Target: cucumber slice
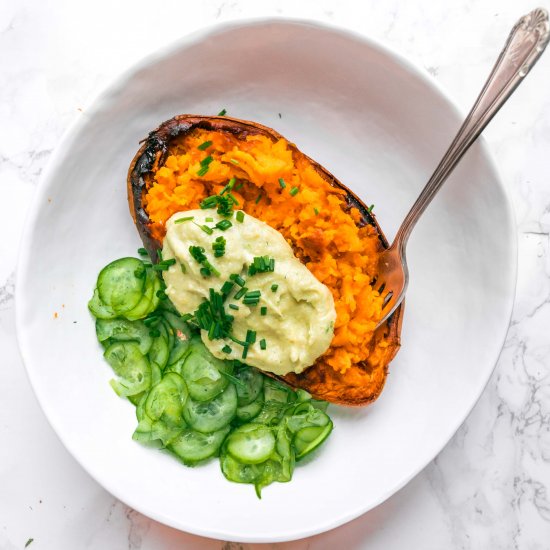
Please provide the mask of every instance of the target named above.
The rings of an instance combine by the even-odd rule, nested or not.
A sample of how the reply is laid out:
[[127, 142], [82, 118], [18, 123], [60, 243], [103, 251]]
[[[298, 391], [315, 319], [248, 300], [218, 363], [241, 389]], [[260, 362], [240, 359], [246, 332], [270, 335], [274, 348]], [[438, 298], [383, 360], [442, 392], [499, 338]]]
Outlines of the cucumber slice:
[[142, 298], [134, 308], [123, 315], [130, 320], [135, 320], [142, 319], [148, 315], [155, 307], [151, 308], [155, 293], [157, 277], [155, 273], [152, 269], [146, 269], [146, 276], [144, 285]]
[[322, 411], [316, 408], [309, 403], [305, 402], [298, 405], [288, 411], [286, 415], [286, 425], [290, 432], [295, 434], [302, 429], [308, 427], [323, 427], [330, 423], [330, 418]]
[[225, 373], [231, 374], [232, 366], [230, 362], [225, 361], [215, 358], [206, 348], [201, 342], [191, 345], [190, 352], [183, 363], [182, 374], [188, 386], [190, 395], [195, 401], [207, 401], [212, 399], [222, 392], [229, 384], [228, 378], [222, 374]]
[[141, 352], [138, 344], [134, 342], [115, 342], [108, 347], [104, 353], [104, 357], [119, 377], [119, 380], [113, 380], [110, 382], [112, 387], [119, 396], [129, 396], [138, 394], [150, 388], [152, 376], [151, 369], [148, 359]]
[[[150, 362], [152, 376], [151, 377], [151, 388], [160, 381], [162, 377], [161, 369], [155, 364]], [[142, 400], [148, 393], [148, 391], [144, 391], [136, 395], [128, 396], [128, 400], [134, 405], [138, 407]], [[136, 415], [138, 414], [136, 409]], [[139, 416], [137, 420], [140, 420]]]
[[204, 433], [210, 433], [221, 429], [229, 424], [235, 415], [237, 407], [237, 396], [235, 387], [230, 383], [225, 390], [211, 401], [199, 401], [189, 398], [186, 403], [183, 412], [184, 420], [195, 430]]
[[[238, 406], [236, 413], [236, 417], [241, 423], [248, 422], [255, 418], [259, 414], [263, 407], [264, 403], [263, 395], [261, 393], [255, 401], [247, 405], [242, 406]], [[237, 390], [238, 393], [238, 386], [236, 386]]]
[[177, 332], [180, 331], [185, 335], [187, 340], [191, 339], [192, 334], [189, 326], [179, 315], [171, 311], [163, 310], [162, 314], [164, 318], [173, 329], [175, 334], [177, 335]]
[[256, 400], [262, 390], [264, 383], [264, 377], [258, 370], [245, 365], [242, 365], [235, 371], [234, 376], [240, 380], [243, 384], [236, 384], [238, 399], [238, 403], [239, 407], [247, 405]]
[[162, 448], [167, 446], [176, 438], [177, 438], [184, 428], [184, 425], [180, 426], [174, 426], [168, 425], [161, 420], [153, 421], [146, 415], [139, 423], [132, 436], [132, 439], [156, 448]]
[[167, 373], [156, 385], [151, 388], [146, 399], [144, 409], [145, 414], [153, 421], [162, 420], [167, 426], [182, 426], [184, 423], [182, 414], [184, 405], [188, 397], [187, 387], [182, 377], [175, 373]]
[[112, 262], [102, 269], [98, 277], [97, 286], [99, 297], [103, 303], [112, 308], [114, 312], [120, 315], [130, 311], [137, 305], [142, 298], [146, 275], [145, 267], [142, 261], [136, 258], [127, 257], [116, 260]]
[[96, 288], [91, 299], [88, 303], [88, 307], [90, 311], [96, 318], [101, 319], [114, 319], [117, 315], [112, 309], [101, 301], [97, 288]]
[[172, 441], [168, 447], [185, 465], [194, 465], [198, 462], [205, 460], [216, 455], [230, 429], [229, 425], [221, 430], [206, 434], [190, 429], [186, 429], [182, 432]]
[[163, 336], [161, 332], [161, 336], [153, 338], [153, 342], [149, 351], [149, 357], [151, 364], [157, 365], [161, 370], [164, 369], [167, 364], [169, 356], [169, 350], [167, 341], [167, 337]]
[[293, 445], [296, 452], [296, 460], [300, 460], [309, 454], [323, 443], [330, 434], [333, 428], [333, 423], [329, 420], [328, 424], [324, 426], [311, 426], [303, 428], [296, 433], [293, 440]]
[[153, 342], [152, 338], [149, 334], [149, 329], [140, 321], [130, 321], [126, 319], [121, 318], [117, 319], [96, 319], [96, 334], [99, 341], [104, 342], [110, 339], [113, 341], [138, 341], [140, 351], [143, 355], [147, 354]]
[[240, 462], [244, 464], [258, 464], [269, 459], [275, 448], [276, 440], [271, 429], [264, 425], [253, 423], [248, 423], [234, 430], [227, 438], [227, 451]]
[[264, 465], [260, 464], [244, 464], [235, 459], [232, 455], [224, 451], [225, 445], [223, 445], [220, 461], [222, 472], [227, 479], [239, 483], [245, 483], [254, 484], [256, 480], [261, 478]]
[[254, 422], [264, 424], [270, 426], [277, 425], [281, 421], [288, 406], [287, 404], [275, 401], [266, 401], [258, 415], [254, 418]]
[[294, 391], [281, 383], [271, 379], [266, 378], [264, 382], [264, 398], [266, 402], [275, 402], [283, 404], [291, 403], [295, 401], [296, 395]]

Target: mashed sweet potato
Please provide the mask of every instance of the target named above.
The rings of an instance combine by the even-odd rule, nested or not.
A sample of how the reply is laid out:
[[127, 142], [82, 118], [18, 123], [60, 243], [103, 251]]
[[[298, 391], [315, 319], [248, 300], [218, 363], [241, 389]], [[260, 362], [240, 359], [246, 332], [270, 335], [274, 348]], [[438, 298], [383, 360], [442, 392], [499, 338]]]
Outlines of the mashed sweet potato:
[[143, 204], [152, 223], [151, 233], [161, 243], [164, 235], [164, 223], [175, 212], [198, 208], [201, 200], [220, 191], [233, 176], [238, 180], [232, 192], [239, 203], [237, 207], [279, 230], [293, 248], [296, 255], [333, 294], [337, 315], [334, 337], [328, 350], [319, 360], [341, 376], [356, 364], [368, 364], [370, 368], [361, 372], [361, 376], [369, 376], [378, 364], [385, 362], [387, 342], [383, 337], [374, 338], [374, 330], [381, 315], [382, 299], [370, 284], [376, 274], [377, 254], [381, 246], [375, 226], [361, 223], [361, 213], [346, 202], [346, 191], [333, 186], [323, 179], [307, 157], [294, 148], [283, 138], [274, 141], [263, 135], [248, 135], [244, 140], [230, 133], [195, 129], [189, 133], [174, 140], [162, 166], [158, 167], [144, 194]]

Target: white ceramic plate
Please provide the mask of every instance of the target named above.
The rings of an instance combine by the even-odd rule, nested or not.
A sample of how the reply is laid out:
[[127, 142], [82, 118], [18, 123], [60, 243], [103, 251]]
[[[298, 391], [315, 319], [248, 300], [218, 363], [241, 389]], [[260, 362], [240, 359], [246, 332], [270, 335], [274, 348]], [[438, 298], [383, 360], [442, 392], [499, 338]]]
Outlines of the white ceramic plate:
[[229, 483], [221, 475], [217, 461], [194, 469], [185, 468], [169, 457], [133, 442], [134, 407], [114, 394], [108, 383], [112, 373], [102, 359], [87, 306], [100, 267], [115, 258], [133, 253], [140, 244], [126, 205], [126, 171], [140, 140], [160, 122], [179, 113], [215, 114], [224, 107], [231, 116], [258, 121], [281, 132], [375, 207], [381, 225], [390, 239], [460, 124], [461, 115], [424, 72], [374, 42], [348, 32], [305, 22], [266, 20], [228, 24], [190, 36], [181, 43], [153, 57], [122, 77], [85, 111], [57, 151], [41, 184], [23, 239], [17, 283], [17, 324], [21, 351], [35, 391], [45, 413], [63, 443], [86, 470], [111, 493], [139, 511], [176, 528], [211, 537], [243, 541], [282, 541], [319, 533], [349, 521], [385, 500], [414, 476], [442, 449], [476, 402], [491, 373], [504, 340], [512, 308], [516, 270], [515, 230], [511, 209], [486, 149], [478, 144], [472, 149], [416, 228], [409, 245], [411, 281], [402, 335], [402, 348], [391, 368], [385, 391], [373, 407], [361, 409], [330, 408], [336, 427], [327, 445], [306, 467], [298, 467], [291, 483], [268, 486], [260, 502], [250, 486]]

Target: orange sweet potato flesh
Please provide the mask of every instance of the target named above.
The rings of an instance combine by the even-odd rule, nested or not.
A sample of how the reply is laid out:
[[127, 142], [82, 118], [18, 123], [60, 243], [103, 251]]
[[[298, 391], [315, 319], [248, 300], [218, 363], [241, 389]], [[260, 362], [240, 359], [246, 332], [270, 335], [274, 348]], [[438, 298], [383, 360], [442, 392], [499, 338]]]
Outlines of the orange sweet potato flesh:
[[[144, 245], [153, 261], [157, 261], [157, 250], [162, 249], [162, 243], [153, 230], [153, 224], [146, 210], [144, 199], [149, 188], [153, 183], [155, 173], [167, 158], [175, 141], [198, 129], [227, 133], [239, 140], [245, 140], [247, 136], [262, 135], [275, 142], [284, 138], [274, 130], [254, 122], [239, 120], [224, 116], [179, 115], [161, 124], [144, 139], [129, 168], [127, 182], [128, 201], [131, 214]], [[342, 373], [332, 368], [320, 357], [315, 364], [300, 374], [291, 373], [278, 378], [292, 387], [305, 389], [316, 398], [339, 404], [356, 406], [370, 404], [378, 398], [384, 386], [388, 373], [388, 366], [400, 347], [400, 333], [404, 306], [402, 304], [389, 319], [375, 331], [369, 342], [369, 350], [377, 347], [376, 362], [371, 362], [370, 357], [353, 365]], [[316, 171], [330, 186], [344, 190], [347, 206], [355, 208], [361, 213], [357, 224], [370, 225], [377, 230], [380, 251], [388, 247], [388, 243], [374, 216], [360, 199], [318, 163], [301, 153], [290, 141], [289, 147], [309, 160]]]

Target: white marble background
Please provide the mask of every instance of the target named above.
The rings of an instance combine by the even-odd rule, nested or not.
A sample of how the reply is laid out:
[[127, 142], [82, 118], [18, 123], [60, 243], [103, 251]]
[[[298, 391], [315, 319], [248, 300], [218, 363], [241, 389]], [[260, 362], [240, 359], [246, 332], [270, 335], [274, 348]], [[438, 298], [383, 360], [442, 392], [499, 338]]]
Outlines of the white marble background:
[[[290, 15], [335, 22], [379, 39], [409, 56], [441, 83], [465, 110], [470, 106], [516, 18], [537, 6], [526, 0], [354, 0], [163, 0], [153, 1], [0, 0], [0, 358], [0, 550], [37, 549], [249, 550], [263, 547], [205, 539], [175, 531], [138, 514], [113, 498], [94, 482], [64, 450], [39, 409], [18, 354], [14, 325], [14, 273], [21, 229], [41, 173], [62, 134], [89, 97], [123, 69], [151, 51], [191, 31], [217, 21], [257, 15]], [[518, 223], [519, 277], [514, 315], [505, 347], [490, 383], [468, 419], [442, 453], [406, 487], [376, 509], [345, 526], [310, 539], [265, 547], [283, 550], [328, 549], [540, 549], [550, 549], [550, 316], [550, 52], [485, 133], [514, 203]]]

